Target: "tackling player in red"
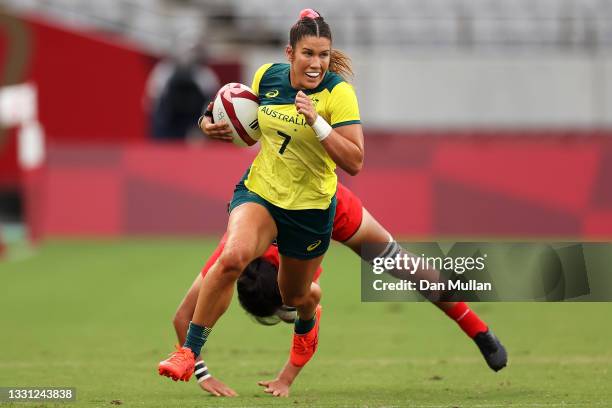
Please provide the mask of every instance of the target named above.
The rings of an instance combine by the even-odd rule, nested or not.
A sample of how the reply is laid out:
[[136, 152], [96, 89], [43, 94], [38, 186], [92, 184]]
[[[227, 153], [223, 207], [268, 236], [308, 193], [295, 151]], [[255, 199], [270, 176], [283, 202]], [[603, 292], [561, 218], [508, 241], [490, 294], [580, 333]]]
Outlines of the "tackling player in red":
[[[295, 311], [283, 306], [277, 282], [277, 273], [279, 265], [278, 249], [272, 244], [264, 254], [249, 264], [237, 282], [238, 295], [241, 306], [263, 324], [273, 324], [281, 320], [291, 323], [295, 316]], [[337, 193], [337, 208], [334, 220], [332, 238], [350, 248], [360, 257], [363, 244], [371, 243], [385, 243], [386, 247], [384, 252], [393, 256], [404, 251], [391, 236], [363, 206], [358, 197], [339, 182]], [[477, 345], [490, 368], [497, 372], [507, 364], [507, 355], [505, 349], [488, 327], [464, 302], [433, 302], [436, 306], [446, 313]], [[174, 325], [180, 344], [184, 342], [189, 322], [194, 310], [202, 278], [219, 256], [225, 243], [225, 235], [184, 297], [174, 317]], [[264, 386], [266, 392], [276, 396], [288, 396], [290, 387], [302, 368], [292, 364], [290, 358], [277, 377], [269, 381], [260, 381], [259, 385]], [[195, 374], [202, 389], [216, 396], [236, 396], [235, 391], [211, 375], [203, 361], [199, 360], [196, 365]], [[319, 267], [313, 279], [312, 290], [321, 292], [317, 281], [323, 270]]]

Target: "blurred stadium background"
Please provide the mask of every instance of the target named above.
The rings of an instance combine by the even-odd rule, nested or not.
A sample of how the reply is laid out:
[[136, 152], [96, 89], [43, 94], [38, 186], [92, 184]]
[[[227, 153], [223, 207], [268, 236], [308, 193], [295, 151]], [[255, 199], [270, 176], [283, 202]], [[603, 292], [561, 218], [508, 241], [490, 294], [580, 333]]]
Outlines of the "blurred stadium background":
[[[264, 62], [281, 61], [289, 27], [303, 7], [319, 9], [332, 26], [336, 46], [352, 56], [366, 140], [366, 164], [359, 177], [339, 176], [394, 235], [411, 239], [567, 239], [608, 241], [612, 236], [612, 0], [405, 0], [373, 1], [107, 0], [0, 0], [0, 241], [8, 246], [0, 265], [4, 310], [20, 305], [2, 324], [17, 336], [5, 340], [3, 384], [30, 384], [59, 375], [54, 370], [36, 372], [31, 350], [45, 350], [48, 367], [64, 364], [65, 338], [52, 334], [46, 347], [23, 340], [37, 334], [22, 323], [31, 313], [50, 312], [40, 327], [47, 333], [59, 327], [75, 339], [100, 338], [101, 344], [67, 353], [79, 364], [86, 364], [91, 350], [130, 363], [127, 343], [138, 341], [142, 333], [120, 319], [143, 319], [135, 310], [147, 310], [148, 339], [137, 369], [148, 373], [118, 384], [112, 365], [95, 366], [102, 381], [88, 396], [91, 407], [108, 403], [106, 384], [121, 395], [139, 396], [127, 383], [149, 379], [150, 361], [161, 358], [173, 339], [169, 324], [174, 308], [226, 223], [226, 206], [235, 183], [257, 151], [214, 143], [154, 142], [143, 102], [148, 74], [160, 59], [175, 52], [177, 38], [205, 43], [210, 64], [222, 83], [236, 81], [249, 84], [254, 70]], [[397, 352], [391, 339], [405, 339], [451, 363], [442, 374], [453, 378], [452, 365], [481, 370], [475, 384], [455, 376], [444, 391], [456, 396], [472, 386], [490, 404], [549, 402], [551, 407], [568, 400], [576, 406], [608, 406], [611, 352], [608, 329], [600, 330], [595, 322], [609, 318], [610, 304], [562, 308], [551, 305], [483, 305], [481, 309], [524, 366], [491, 386], [480, 361], [472, 354], [465, 360], [421, 332], [405, 335], [397, 327], [416, 323], [436, 336], [465, 340], [447, 323], [417, 304], [407, 318], [403, 306], [359, 306], [357, 261], [335, 247], [326, 266], [347, 276], [355, 268], [351, 284], [329, 278], [348, 292], [329, 287], [328, 304], [337, 305], [334, 313], [350, 317], [358, 306], [363, 316], [385, 316], [399, 323], [392, 328], [382, 322], [355, 344], [362, 351], [369, 341], [387, 344], [388, 354]], [[374, 365], [363, 355], [352, 364], [355, 370], [374, 369], [389, 381], [406, 375], [379, 351]], [[323, 348], [319, 366], [339, 370], [341, 333], [330, 326], [328, 349]], [[241, 367], [260, 374], [259, 366], [285, 338], [277, 332], [276, 344], [254, 341], [263, 354], [248, 355]], [[425, 402], [445, 404], [451, 400], [428, 379], [404, 391], [413, 397], [422, 388], [436, 395]], [[336, 404], [355, 404], [349, 383], [326, 388]], [[84, 309], [69, 322], [60, 314], [80, 309], [87, 300], [104, 303], [108, 294], [117, 298], [101, 309]], [[373, 395], [379, 404], [403, 404], [391, 387]], [[66, 372], [51, 382], [67, 385], [95, 382]], [[432, 361], [407, 358], [408, 374], [417, 376]], [[239, 329], [224, 325], [217, 336], [241, 336]], [[148, 303], [163, 290], [173, 295], [153, 306]], [[313, 372], [303, 383], [327, 387]], [[539, 330], [537, 339], [523, 338], [520, 329]], [[156, 399], [144, 405], [170, 406], [149, 387]], [[359, 322], [336, 320], [360, 334]], [[591, 347], [583, 348], [575, 331], [589, 337]], [[122, 281], [120, 289], [98, 278], [108, 273], [108, 280]], [[82, 277], [96, 259], [91, 281]], [[239, 369], [225, 367], [226, 373], [242, 378]], [[84, 289], [84, 293], [69, 290], [71, 282]], [[368, 381], [360, 378], [353, 386], [368, 387]], [[204, 243], [183, 240], [184, 236], [202, 238]], [[562, 394], [573, 385], [579, 394]], [[52, 295], [45, 289], [61, 283]], [[426, 371], [435, 381], [439, 371]], [[246, 325], [235, 316], [227, 321]], [[386, 341], [374, 335], [390, 334]]]
[[220, 233], [224, 224], [224, 208], [234, 182], [254, 153], [210, 143], [199, 149], [181, 144], [153, 144], [143, 101], [148, 73], [161, 57], [172, 54], [178, 42], [200, 41], [206, 45], [210, 63], [222, 82], [239, 81], [249, 84], [252, 73], [262, 62], [282, 60], [287, 31], [299, 9], [307, 5], [324, 10], [334, 30], [335, 44], [353, 58], [356, 74], [354, 82], [360, 101], [368, 148], [365, 172], [353, 180], [340, 176], [395, 234], [413, 236], [551, 236], [599, 238], [612, 236], [612, 194], [607, 182], [612, 176], [611, 128], [612, 124], [612, 0], [427, 0], [391, 1], [380, 7], [364, 2], [326, 2], [161, 1], [3, 0], [2, 41], [3, 90], [1, 103], [0, 194], [2, 223], [25, 222], [34, 238], [53, 236]]

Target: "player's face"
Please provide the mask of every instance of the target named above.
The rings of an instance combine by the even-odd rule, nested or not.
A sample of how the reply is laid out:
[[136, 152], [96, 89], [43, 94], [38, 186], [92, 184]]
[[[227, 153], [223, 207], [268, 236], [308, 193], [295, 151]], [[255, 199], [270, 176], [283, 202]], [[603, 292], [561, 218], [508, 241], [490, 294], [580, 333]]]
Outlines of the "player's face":
[[288, 58], [291, 63], [291, 85], [296, 89], [314, 89], [320, 84], [330, 64], [331, 46], [331, 42], [327, 37], [305, 36], [296, 43], [295, 49], [288, 45], [286, 52]]

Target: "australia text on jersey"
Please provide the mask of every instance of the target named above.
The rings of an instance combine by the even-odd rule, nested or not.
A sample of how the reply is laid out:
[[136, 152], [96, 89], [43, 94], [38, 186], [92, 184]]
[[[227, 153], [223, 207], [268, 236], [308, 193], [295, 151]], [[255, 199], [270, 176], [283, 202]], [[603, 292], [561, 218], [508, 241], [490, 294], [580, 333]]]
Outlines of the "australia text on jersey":
[[273, 118], [277, 118], [286, 122], [305, 127], [308, 125], [303, 115], [297, 115], [293, 116], [279, 112], [267, 106], [260, 107], [260, 111]]

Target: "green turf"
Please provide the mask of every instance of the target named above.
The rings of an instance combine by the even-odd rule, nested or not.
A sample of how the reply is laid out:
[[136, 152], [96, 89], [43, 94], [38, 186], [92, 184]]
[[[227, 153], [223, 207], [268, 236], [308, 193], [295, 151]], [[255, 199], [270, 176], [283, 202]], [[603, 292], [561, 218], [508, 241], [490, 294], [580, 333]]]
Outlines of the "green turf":
[[[194, 383], [175, 383], [156, 374], [156, 365], [172, 348], [174, 341], [171, 320], [176, 307], [211, 249], [214, 241], [194, 240], [140, 240], [114, 241], [52, 241], [34, 253], [0, 262], [0, 386], [76, 386], [78, 403], [45, 405], [59, 406], [110, 407], [118, 399], [123, 407], [244, 407], [271, 406], [314, 407], [318, 406], [367, 407], [612, 407], [612, 303], [535, 304], [531, 303], [476, 304], [472, 306], [495, 330], [508, 348], [511, 365], [498, 374], [489, 371], [472, 342], [453, 323], [429, 304], [360, 304], [359, 263], [352, 253], [339, 246], [333, 246], [324, 262], [325, 272], [322, 279], [324, 314], [318, 353], [294, 385], [290, 399], [277, 399], [262, 393], [255, 381], [272, 378], [285, 360], [290, 342], [290, 326], [263, 327], [253, 323], [235, 303], [215, 328], [204, 356], [213, 374], [235, 388], [241, 396], [234, 399], [220, 399], [203, 394]], [[0, 407], [43, 406], [39, 404], [0, 404]]]

